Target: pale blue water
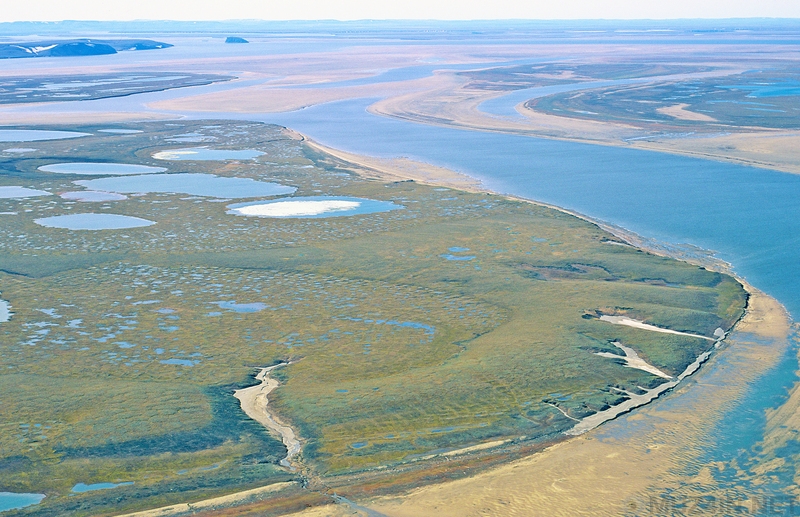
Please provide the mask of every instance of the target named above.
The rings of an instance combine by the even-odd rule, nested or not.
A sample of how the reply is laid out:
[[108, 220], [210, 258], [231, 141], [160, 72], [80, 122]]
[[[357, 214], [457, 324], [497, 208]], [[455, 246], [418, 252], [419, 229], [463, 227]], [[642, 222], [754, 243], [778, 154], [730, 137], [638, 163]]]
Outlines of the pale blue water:
[[255, 150], [236, 150], [197, 148], [184, 148], [182, 149], [171, 149], [157, 153], [153, 156], [158, 159], [174, 161], [211, 161], [234, 160], [248, 160], [253, 159], [264, 154], [263, 152]]
[[73, 182], [88, 189], [121, 193], [166, 193], [185, 194], [221, 198], [246, 198], [283, 195], [295, 192], [296, 188], [282, 185], [275, 183], [258, 181], [248, 178], [232, 178], [200, 173], [181, 173], [179, 174], [162, 174], [112, 177], [89, 180], [80, 180]]
[[211, 303], [217, 305], [222, 309], [226, 309], [241, 313], [253, 313], [262, 311], [268, 306], [264, 303], [256, 302], [239, 304], [234, 301], [220, 301]]
[[187, 366], [192, 367], [201, 362], [199, 361], [188, 360], [182, 359], [173, 358], [165, 360], [158, 361], [162, 364], [169, 365], [174, 365]]
[[69, 192], [64, 192], [58, 195], [63, 199], [84, 202], [101, 202], [125, 200], [128, 197], [123, 195], [109, 192], [95, 191], [71, 191]]
[[92, 230], [125, 229], [152, 226], [156, 222], [136, 217], [113, 214], [84, 213], [85, 214], [74, 214], [34, 219], [35, 223], [45, 227], [74, 230]]
[[450, 261], [470, 261], [475, 259], [477, 257], [473, 256], [458, 256], [450, 254], [441, 254], [440, 257]]
[[297, 197], [285, 198], [269, 201], [260, 201], [227, 205], [230, 210], [226, 213], [236, 215], [244, 215], [235, 210], [246, 206], [263, 205], [268, 205], [278, 203], [284, 203], [288, 201], [309, 201], [313, 202], [320, 201], [348, 201], [360, 203], [359, 205], [352, 208], [344, 209], [336, 209], [317, 214], [297, 215], [273, 215], [255, 216], [259, 217], [288, 218], [325, 218], [369, 214], [403, 209], [403, 206], [390, 202], [362, 198], [331, 196], [315, 196], [311, 197]]
[[99, 483], [89, 484], [79, 483], [72, 487], [71, 491], [75, 493], [82, 493], [99, 490], [103, 490], [112, 489], [120, 486], [124, 486], [133, 485], [135, 482], [130, 482], [114, 483], [106, 482], [104, 483]]
[[17, 186], [0, 186], [0, 199], [18, 199], [31, 197], [46, 196], [53, 195], [50, 193], [45, 191]]
[[98, 130], [98, 132], [114, 134], [135, 134], [143, 132], [141, 130], [123, 129], [115, 129], [111, 128], [113, 129], [102, 129]]
[[167, 169], [162, 167], [154, 167], [136, 164], [106, 163], [74, 162], [72, 163], [59, 163], [42, 166], [37, 169], [41, 171], [62, 174], [91, 175], [133, 175], [158, 173], [167, 171]]
[[26, 142], [63, 139], [74, 138], [86, 136], [91, 136], [87, 133], [64, 131], [32, 130], [20, 130], [0, 129], [0, 142]]
[[23, 493], [0, 492], [0, 512], [16, 509], [38, 504], [45, 498], [45, 494]]

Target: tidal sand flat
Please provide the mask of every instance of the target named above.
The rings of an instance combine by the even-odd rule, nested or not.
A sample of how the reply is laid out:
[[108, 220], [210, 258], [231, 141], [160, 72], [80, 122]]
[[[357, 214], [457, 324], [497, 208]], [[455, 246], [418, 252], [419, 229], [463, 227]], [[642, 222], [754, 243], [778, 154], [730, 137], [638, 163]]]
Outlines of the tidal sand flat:
[[4, 512], [10, 510], [19, 509], [38, 504], [45, 498], [45, 494], [25, 493], [0, 492], [0, 512]]
[[0, 199], [16, 199], [43, 196], [53, 195], [48, 192], [40, 190], [27, 188], [19, 186], [0, 186]]
[[44, 227], [74, 230], [91, 230], [122, 229], [143, 227], [150, 226], [157, 223], [142, 218], [113, 214], [84, 213], [86, 214], [74, 214], [35, 219], [34, 222], [39, 225]]
[[235, 160], [248, 160], [256, 158], [264, 154], [263, 152], [255, 150], [235, 150], [219, 149], [197, 148], [184, 148], [158, 152], [153, 154], [153, 158], [162, 160], [177, 161], [212, 161]]
[[4, 130], [0, 129], [0, 142], [27, 142], [38, 141], [55, 140], [90, 136], [90, 133], [85, 133], [69, 131], [32, 130]]
[[127, 199], [127, 196], [120, 194], [110, 192], [96, 191], [71, 191], [58, 194], [63, 199], [72, 201], [87, 202], [95, 202], [118, 201]]
[[232, 178], [200, 173], [180, 173], [178, 174], [165, 174], [111, 177], [91, 180], [81, 180], [73, 182], [88, 189], [121, 193], [165, 193], [184, 194], [220, 198], [248, 198], [264, 196], [272, 196], [292, 194], [296, 188], [275, 183], [258, 181], [250, 178]]
[[321, 196], [317, 197], [301, 197], [263, 202], [263, 201], [229, 205], [229, 214], [254, 217], [277, 218], [318, 218], [348, 216], [390, 211], [405, 208], [394, 203], [361, 198]]
[[38, 170], [45, 172], [64, 174], [89, 175], [135, 175], [161, 173], [168, 170], [162, 167], [155, 167], [135, 164], [78, 162], [76, 163], [60, 163], [42, 166]]

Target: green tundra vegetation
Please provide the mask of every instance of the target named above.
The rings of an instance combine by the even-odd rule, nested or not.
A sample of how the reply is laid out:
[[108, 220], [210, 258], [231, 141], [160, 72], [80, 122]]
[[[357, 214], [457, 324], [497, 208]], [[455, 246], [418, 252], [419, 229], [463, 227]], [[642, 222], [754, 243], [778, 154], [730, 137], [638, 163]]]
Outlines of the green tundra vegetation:
[[[309, 475], [335, 477], [405, 463], [428, 453], [510, 438], [534, 443], [558, 437], [578, 420], [665, 380], [596, 352], [621, 353], [612, 343], [621, 342], [668, 375], [676, 375], [712, 344], [709, 340], [624, 327], [599, 320], [601, 314], [625, 315], [651, 324], [707, 336], [733, 325], [747, 303], [743, 287], [729, 276], [631, 248], [592, 223], [553, 209], [492, 195], [403, 182], [385, 182], [358, 175], [347, 165], [315, 152], [280, 127], [244, 122], [176, 121], [117, 126], [141, 133], [104, 133], [91, 126], [49, 128], [90, 133], [87, 137], [25, 144], [35, 151], [0, 154], [0, 186], [24, 186], [54, 195], [0, 200], [0, 297], [11, 304], [12, 318], [0, 324], [0, 491], [45, 493], [44, 502], [7, 515], [98, 515], [196, 500]], [[122, 201], [78, 202], [54, 194], [83, 189], [71, 182], [92, 177], [38, 171], [39, 166], [61, 162], [114, 162], [166, 167], [169, 174], [186, 172], [269, 181], [298, 188], [296, 196], [347, 196], [389, 201], [405, 208], [381, 213], [321, 218], [259, 218], [227, 214], [231, 200], [171, 193], [130, 194]], [[281, 442], [243, 413], [232, 391], [255, 384], [256, 369], [283, 361], [292, 363], [274, 372], [282, 385], [270, 395], [270, 408], [294, 428], [304, 444], [297, 471], [278, 465], [287, 452]], [[152, 226], [115, 230], [78, 231], [39, 226], [34, 219], [87, 212], [135, 216], [156, 222]], [[265, 153], [251, 160], [167, 161], [152, 158], [156, 152], [188, 146], [186, 141], [217, 149], [254, 149]], [[113, 489], [71, 494], [74, 484], [134, 482]]]

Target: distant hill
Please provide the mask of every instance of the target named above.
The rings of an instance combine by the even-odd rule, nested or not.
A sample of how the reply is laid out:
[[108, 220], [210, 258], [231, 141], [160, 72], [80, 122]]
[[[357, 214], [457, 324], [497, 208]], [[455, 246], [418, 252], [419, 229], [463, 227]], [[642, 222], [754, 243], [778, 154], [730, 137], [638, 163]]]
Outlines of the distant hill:
[[227, 36], [225, 43], [240, 44], [245, 43], [249, 43], [249, 41], [243, 38], [239, 37], [229, 36], [228, 38]]
[[120, 51], [145, 50], [161, 49], [171, 47], [171, 44], [149, 40], [128, 39], [110, 40], [101, 40], [80, 39], [76, 40], [47, 41], [0, 44], [0, 59], [43, 57], [65, 57], [114, 54]]

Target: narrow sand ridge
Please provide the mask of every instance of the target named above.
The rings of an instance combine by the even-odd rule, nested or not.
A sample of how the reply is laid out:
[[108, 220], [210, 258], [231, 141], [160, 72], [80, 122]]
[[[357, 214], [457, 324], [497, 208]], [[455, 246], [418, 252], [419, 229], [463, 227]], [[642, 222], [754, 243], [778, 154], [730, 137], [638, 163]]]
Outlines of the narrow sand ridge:
[[671, 380], [672, 377], [655, 367], [651, 365], [638, 356], [637, 352], [631, 348], [624, 345], [618, 342], [611, 343], [624, 352], [624, 356], [607, 352], [599, 352], [594, 354], [599, 356], [614, 359], [620, 359], [626, 362], [625, 366], [631, 368], [638, 369], [666, 379]]
[[234, 396], [240, 401], [243, 411], [250, 417], [281, 437], [282, 441], [287, 448], [287, 456], [280, 461], [280, 465], [295, 470], [290, 460], [301, 451], [301, 444], [291, 427], [284, 425], [273, 415], [268, 410], [268, 394], [281, 384], [275, 379], [269, 377], [269, 371], [291, 364], [289, 363], [282, 363], [268, 367], [262, 368], [255, 378], [261, 382], [261, 384], [235, 391]]
[[603, 315], [599, 319], [610, 323], [627, 326], [644, 330], [693, 337], [704, 339], [711, 341], [715, 341], [717, 339], [701, 335], [677, 331], [648, 324], [623, 316], [612, 316]]

